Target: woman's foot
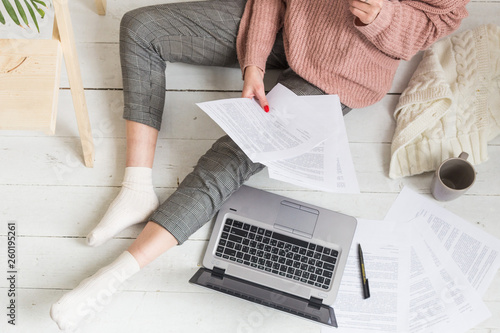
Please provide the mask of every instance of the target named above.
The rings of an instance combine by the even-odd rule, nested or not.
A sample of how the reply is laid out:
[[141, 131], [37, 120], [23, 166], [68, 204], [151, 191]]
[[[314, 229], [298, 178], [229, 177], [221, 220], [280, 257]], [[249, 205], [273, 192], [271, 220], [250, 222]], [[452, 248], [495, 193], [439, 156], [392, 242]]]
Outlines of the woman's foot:
[[106, 213], [98, 225], [91, 231], [87, 237], [87, 243], [91, 246], [99, 246], [129, 226], [145, 221], [149, 216], [159, 205], [159, 201], [154, 191], [152, 183], [152, 169], [145, 167], [126, 167], [121, 191], [109, 207]]
[[64, 295], [59, 301], [53, 304], [50, 310], [50, 316], [57, 324], [61, 330], [74, 330], [84, 319], [88, 320], [104, 308], [104, 306], [110, 302], [113, 294], [118, 291], [123, 282], [141, 269], [134, 256], [127, 251], [125, 251], [113, 262], [109, 265], [102, 268], [90, 277], [84, 280], [73, 290]]

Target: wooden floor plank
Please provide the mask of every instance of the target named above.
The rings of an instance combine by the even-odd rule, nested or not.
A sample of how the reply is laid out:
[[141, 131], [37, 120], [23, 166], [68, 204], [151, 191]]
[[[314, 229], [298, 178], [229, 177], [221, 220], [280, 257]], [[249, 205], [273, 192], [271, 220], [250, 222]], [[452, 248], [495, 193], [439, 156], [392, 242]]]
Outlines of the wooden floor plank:
[[[125, 164], [125, 139], [104, 138], [95, 141], [96, 149], [96, 164], [94, 168], [82, 168], [78, 138], [65, 137], [61, 138], [41, 137], [36, 139], [25, 137], [4, 137], [0, 142], [0, 169], [5, 170], [0, 175], [0, 184], [45, 185], [120, 186]], [[388, 178], [390, 152], [390, 143], [351, 143], [350, 148], [361, 192], [399, 192], [404, 184], [420, 191], [428, 191], [432, 174], [428, 173], [422, 175], [397, 179]], [[214, 140], [179, 140], [161, 139], [158, 143], [153, 174], [156, 186], [173, 188], [191, 171], [198, 159], [212, 144]], [[489, 150], [490, 160], [476, 167], [478, 173], [476, 182], [470, 190], [469, 194], [498, 195], [500, 191], [500, 178], [496, 177], [500, 163], [500, 146], [490, 145]], [[299, 187], [285, 183], [269, 180], [265, 172], [260, 172], [249, 181], [252, 185], [268, 189], [299, 189]]]
[[[211, 100], [240, 97], [240, 93], [226, 92], [172, 92], [167, 92], [162, 125], [159, 135], [159, 139], [209, 139], [214, 140], [225, 134], [223, 130], [202, 111], [195, 103]], [[391, 143], [395, 124], [392, 114], [400, 96], [387, 95], [380, 102], [370, 107], [353, 110], [344, 118], [348, 135], [349, 141], [354, 143], [368, 142]], [[104, 138], [125, 138], [125, 122], [122, 117], [123, 111], [123, 97], [121, 91], [109, 90], [88, 90], [86, 93], [90, 119], [94, 137], [97, 141]], [[70, 91], [61, 89], [55, 137], [77, 137], [78, 133]], [[46, 133], [29, 131], [0, 131], [1, 136], [6, 137], [10, 136], [15, 137], [21, 136], [28, 137], [38, 136], [46, 138]]]
[[[162, 126], [159, 136], [160, 139], [210, 139], [214, 140], [225, 134], [223, 130], [202, 111], [195, 103], [219, 99], [240, 97], [240, 93], [230, 92], [181, 92], [167, 91]], [[387, 95], [380, 102], [370, 107], [354, 110], [344, 118], [350, 142], [377, 142], [386, 143], [391, 142], [395, 123], [392, 114], [400, 96]], [[122, 90], [87, 90], [86, 94], [93, 135], [96, 140], [104, 138], [125, 138], [125, 122], [122, 117], [123, 111], [123, 101]], [[61, 89], [55, 137], [77, 137], [78, 133], [70, 91]], [[16, 137], [20, 136], [29, 137], [35, 136], [46, 137], [46, 133], [29, 131], [1, 131], [0, 135], [4, 137], [11, 136]], [[371, 126], [364, 126], [365, 122]]]
[[[117, 294], [103, 310], [93, 317], [91, 322], [86, 321], [77, 332], [81, 333], [120, 332], [139, 332], [158, 333], [171, 332], [180, 333], [245, 332], [273, 333], [278, 332], [305, 333], [319, 333], [319, 326], [312, 322], [252, 303], [211, 291], [207, 293], [123, 292]], [[63, 295], [64, 291], [47, 289], [20, 290], [19, 303], [21, 307], [19, 311], [19, 325], [15, 328], [6, 325], [4, 320], [0, 322], [2, 333], [34, 332], [41, 333], [53, 333], [60, 332], [55, 323], [51, 321], [48, 315], [51, 304]], [[5, 290], [0, 288], [0, 293], [4, 294]]]
[[[93, 229], [119, 191], [119, 187], [67, 186], [47, 186], [1, 185], [0, 193], [8, 193], [2, 199], [0, 207], [3, 221], [17, 221], [19, 226], [18, 234], [29, 237], [68, 237], [83, 238]], [[360, 218], [375, 220], [382, 220], [399, 193], [364, 193], [359, 195], [331, 194], [313, 191], [273, 189], [272, 192]], [[500, 224], [496, 222], [500, 212], [500, 203], [497, 195], [476, 195], [472, 194], [454, 201], [439, 204], [464, 219], [495, 236], [500, 238]], [[125, 230], [118, 235], [119, 238], [135, 238], [142, 229], [143, 225], [139, 225]], [[210, 227], [208, 223], [190, 238], [194, 240], [205, 240], [209, 238]], [[162, 202], [175, 190], [171, 188], [156, 188], [156, 192]], [[6, 230], [0, 230], [0, 235], [6, 236]], [[430, 198], [428, 191], [421, 194]]]
[[[162, 127], [159, 135], [159, 139], [207, 139], [214, 140], [225, 134], [195, 103], [210, 100], [239, 97], [239, 93], [229, 92], [172, 92], [167, 92]], [[391, 143], [395, 126], [393, 114], [399, 99], [399, 95], [387, 95], [379, 102], [372, 106], [351, 111], [344, 119], [349, 140], [352, 143], [370, 142], [375, 143]], [[123, 99], [121, 91], [107, 90], [88, 90], [86, 94], [93, 135], [96, 141], [106, 138], [125, 138], [125, 122], [122, 117], [123, 109]], [[70, 92], [62, 89], [60, 96], [57, 125], [54, 137], [78, 137], [78, 132]], [[0, 137], [48, 137], [44, 132], [22, 131], [0, 131]], [[500, 135], [489, 143], [491, 145], [500, 145]]]

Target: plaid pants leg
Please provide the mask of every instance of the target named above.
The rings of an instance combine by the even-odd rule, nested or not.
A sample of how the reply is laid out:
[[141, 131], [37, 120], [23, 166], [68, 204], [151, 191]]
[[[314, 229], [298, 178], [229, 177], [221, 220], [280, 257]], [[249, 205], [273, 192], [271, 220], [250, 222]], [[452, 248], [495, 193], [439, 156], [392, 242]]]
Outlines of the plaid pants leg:
[[158, 223], [171, 233], [181, 245], [192, 234], [212, 218], [231, 194], [235, 191], [251, 176], [263, 169], [264, 165], [252, 162], [238, 146], [227, 135], [216, 141], [213, 145], [199, 160], [193, 171], [183, 180], [176, 191], [150, 216], [149, 220]]
[[218, 0], [210, 1], [175, 3], [139, 8], [125, 14], [121, 21], [120, 30], [120, 56], [122, 71], [124, 94], [124, 118], [130, 120], [142, 123], [160, 130], [165, 98], [165, 76], [166, 62], [178, 62], [209, 66], [217, 66], [238, 67], [236, 52], [236, 39], [240, 18], [244, 10], [245, 0]]

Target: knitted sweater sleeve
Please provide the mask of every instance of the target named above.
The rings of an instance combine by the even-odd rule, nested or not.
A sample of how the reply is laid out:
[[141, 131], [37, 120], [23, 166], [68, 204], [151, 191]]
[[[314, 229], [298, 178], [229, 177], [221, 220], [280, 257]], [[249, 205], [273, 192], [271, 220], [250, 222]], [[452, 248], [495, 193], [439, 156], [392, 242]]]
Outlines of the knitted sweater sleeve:
[[469, 0], [407, 0], [400, 1], [391, 0], [385, 1], [381, 11], [376, 19], [371, 23], [365, 26], [357, 26], [358, 30], [381, 51], [394, 58], [408, 60], [419, 51], [426, 49], [434, 42], [456, 30], [459, 26], [463, 18], [467, 17], [468, 13], [465, 7]]
[[237, 54], [243, 74], [246, 67], [254, 65], [258, 66], [261, 70], [265, 71], [266, 62], [276, 39], [276, 35], [283, 24], [284, 5], [282, 0], [248, 0], [240, 24], [237, 40]]

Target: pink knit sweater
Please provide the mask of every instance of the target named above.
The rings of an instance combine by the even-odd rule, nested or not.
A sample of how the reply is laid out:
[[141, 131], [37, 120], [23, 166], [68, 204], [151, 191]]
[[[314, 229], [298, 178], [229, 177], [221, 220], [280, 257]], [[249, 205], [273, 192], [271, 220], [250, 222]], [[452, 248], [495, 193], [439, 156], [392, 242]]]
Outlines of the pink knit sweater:
[[300, 76], [330, 94], [338, 94], [342, 103], [354, 109], [370, 105], [380, 100], [389, 90], [400, 59], [408, 60], [419, 51], [425, 49], [438, 39], [449, 34], [458, 28], [462, 19], [468, 15], [464, 5], [470, 0], [436, 0], [406, 1], [386, 0], [378, 16], [370, 25], [358, 26], [354, 24], [355, 18], [349, 10], [348, 0], [248, 0], [241, 22], [237, 42], [237, 51], [242, 70], [251, 65], [255, 65], [264, 70], [266, 61], [271, 51], [278, 31], [282, 28], [286, 55], [290, 67]]

